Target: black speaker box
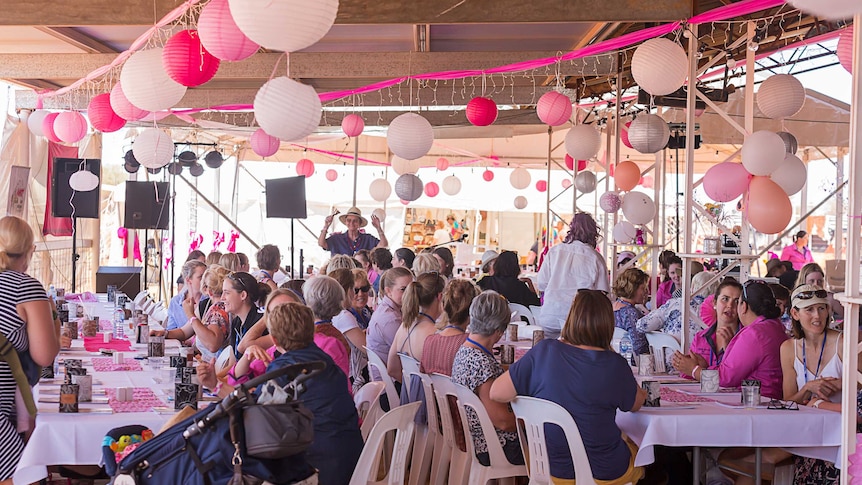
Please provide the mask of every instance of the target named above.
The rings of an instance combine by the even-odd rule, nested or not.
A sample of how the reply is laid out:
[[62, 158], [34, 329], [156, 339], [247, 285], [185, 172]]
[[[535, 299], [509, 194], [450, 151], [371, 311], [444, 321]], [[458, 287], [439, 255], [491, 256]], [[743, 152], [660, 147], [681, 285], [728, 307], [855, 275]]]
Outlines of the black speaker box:
[[100, 215], [100, 184], [94, 190], [86, 192], [79, 192], [72, 190], [69, 182], [71, 175], [80, 170], [83, 162], [85, 169], [100, 177], [100, 159], [54, 158], [53, 162], [51, 186], [51, 202], [52, 206], [51, 215], [55, 217], [72, 217], [74, 212], [75, 218], [87, 218], [98, 219]]
[[131, 229], [168, 229], [169, 223], [169, 184], [165, 182], [144, 182], [126, 181], [126, 194], [124, 227]]
[[104, 266], [100, 266], [96, 274], [96, 293], [107, 293], [107, 285], [115, 285], [119, 291], [123, 292], [132, 299], [141, 291], [141, 267]]
[[305, 184], [305, 176], [298, 176], [278, 179], [269, 179], [265, 181], [266, 199], [266, 218], [284, 218], [305, 219], [307, 215]]

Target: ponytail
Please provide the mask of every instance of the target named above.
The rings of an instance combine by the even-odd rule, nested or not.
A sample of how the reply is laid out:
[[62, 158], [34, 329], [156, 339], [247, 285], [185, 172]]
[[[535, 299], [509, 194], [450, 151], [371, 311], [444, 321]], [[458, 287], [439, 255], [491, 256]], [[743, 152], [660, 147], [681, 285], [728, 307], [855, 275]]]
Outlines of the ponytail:
[[446, 283], [445, 279], [438, 274], [434, 273], [423, 273], [407, 286], [402, 301], [402, 324], [407, 328], [414, 324], [419, 315], [420, 308], [429, 306], [437, 296], [441, 294], [444, 288]]

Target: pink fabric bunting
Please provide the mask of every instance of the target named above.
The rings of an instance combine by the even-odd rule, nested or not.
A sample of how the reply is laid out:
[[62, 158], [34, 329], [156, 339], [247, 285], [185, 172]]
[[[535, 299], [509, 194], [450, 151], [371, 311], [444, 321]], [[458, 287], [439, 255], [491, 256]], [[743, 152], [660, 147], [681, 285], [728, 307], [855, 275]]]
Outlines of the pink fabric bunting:
[[231, 253], [236, 253], [236, 240], [240, 237], [239, 233], [235, 230], [230, 230], [230, 239], [227, 245], [227, 251]]
[[128, 256], [128, 229], [123, 227], [119, 227], [117, 231], [117, 235], [123, 242], [122, 256], [125, 260]]

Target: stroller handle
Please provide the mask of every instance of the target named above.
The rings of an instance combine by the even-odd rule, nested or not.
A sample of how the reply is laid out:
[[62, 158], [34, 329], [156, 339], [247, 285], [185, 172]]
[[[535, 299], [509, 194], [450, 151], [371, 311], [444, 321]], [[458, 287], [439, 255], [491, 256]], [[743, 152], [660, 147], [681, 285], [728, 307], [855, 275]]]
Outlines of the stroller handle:
[[183, 438], [189, 439], [200, 434], [212, 423], [226, 415], [237, 405], [247, 401], [250, 397], [250, 391], [258, 385], [285, 375], [295, 375], [288, 386], [298, 391], [302, 383], [322, 371], [327, 365], [322, 361], [313, 361], [311, 362], [295, 364], [277, 369], [252, 379], [238, 387], [215, 406], [213, 410], [202, 419], [194, 422], [183, 431]]

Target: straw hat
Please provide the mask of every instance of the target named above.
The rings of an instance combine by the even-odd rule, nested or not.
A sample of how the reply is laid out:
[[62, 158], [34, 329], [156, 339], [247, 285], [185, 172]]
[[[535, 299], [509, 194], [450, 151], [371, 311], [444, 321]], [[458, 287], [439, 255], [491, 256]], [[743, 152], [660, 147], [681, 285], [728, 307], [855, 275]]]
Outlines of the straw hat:
[[351, 207], [344, 215], [339, 216], [339, 220], [342, 224], [347, 225], [346, 220], [347, 216], [354, 216], [360, 218], [360, 227], [365, 227], [368, 223], [367, 219], [363, 217], [360, 210], [356, 207]]

